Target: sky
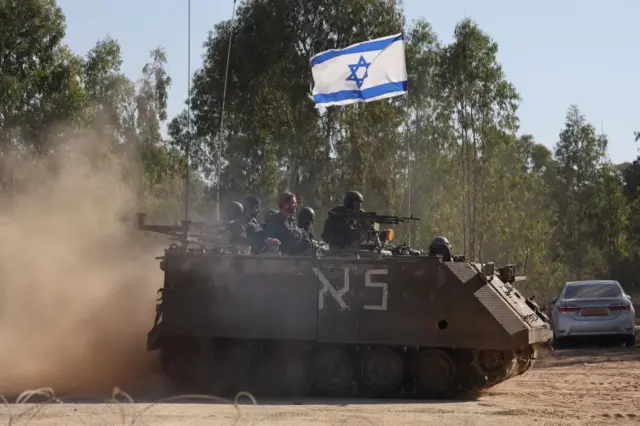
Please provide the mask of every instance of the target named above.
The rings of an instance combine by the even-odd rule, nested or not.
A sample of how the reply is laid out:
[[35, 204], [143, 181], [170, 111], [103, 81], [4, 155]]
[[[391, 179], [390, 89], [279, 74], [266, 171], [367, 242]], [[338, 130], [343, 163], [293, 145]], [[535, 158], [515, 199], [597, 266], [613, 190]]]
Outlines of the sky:
[[[499, 44], [498, 58], [506, 77], [518, 90], [522, 99], [519, 109], [520, 134], [532, 134], [536, 140], [552, 149], [564, 124], [566, 113], [570, 104], [576, 104], [590, 123], [609, 137], [609, 157], [615, 164], [637, 158], [640, 143], [634, 143], [633, 131], [640, 128], [640, 85], [634, 74], [640, 70], [640, 33], [635, 27], [640, 11], [640, 0], [540, 0], [533, 2], [510, 0], [450, 0], [446, 1], [404, 0], [405, 13], [409, 22], [422, 18], [427, 20], [443, 42], [451, 42], [456, 24], [463, 18], [471, 18]], [[168, 54], [168, 71], [173, 80], [169, 95], [168, 113], [170, 118], [183, 110], [188, 91], [189, 61], [191, 74], [201, 67], [204, 40], [217, 22], [231, 18], [233, 0], [191, 0], [191, 49], [188, 49], [188, 0], [57, 0], [66, 17], [67, 29], [66, 42], [74, 52], [84, 55], [102, 38], [109, 36], [121, 42], [123, 60], [122, 71], [131, 79], [138, 79], [152, 49], [161, 44]]]

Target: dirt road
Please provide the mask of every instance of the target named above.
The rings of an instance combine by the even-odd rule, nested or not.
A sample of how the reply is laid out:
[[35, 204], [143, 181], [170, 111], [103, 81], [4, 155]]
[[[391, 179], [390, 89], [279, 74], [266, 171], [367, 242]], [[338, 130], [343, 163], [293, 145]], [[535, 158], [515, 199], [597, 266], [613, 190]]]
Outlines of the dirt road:
[[[92, 424], [130, 424], [197, 425], [211, 424], [222, 425], [278, 425], [282, 426], [307, 425], [415, 425], [420, 424], [455, 425], [565, 425], [640, 424], [640, 347], [633, 349], [590, 349], [558, 351], [552, 354], [545, 353], [531, 372], [494, 388], [472, 401], [403, 403], [348, 401], [297, 401], [273, 403], [266, 401], [258, 401], [258, 406], [240, 405], [240, 419], [233, 405], [190, 402], [156, 405], [151, 407], [145, 403], [132, 404], [72, 403], [56, 405], [15, 405], [10, 407], [17, 413], [35, 409], [40, 411], [14, 418], [13, 424], [52, 425]], [[10, 418], [5, 409], [0, 421], [7, 425]]]

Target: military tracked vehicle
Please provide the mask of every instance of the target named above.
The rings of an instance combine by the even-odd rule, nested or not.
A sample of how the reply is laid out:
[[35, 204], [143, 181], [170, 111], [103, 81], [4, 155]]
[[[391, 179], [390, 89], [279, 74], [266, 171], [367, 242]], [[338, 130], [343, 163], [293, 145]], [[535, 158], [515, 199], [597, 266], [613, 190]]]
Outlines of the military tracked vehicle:
[[[200, 234], [190, 232], [188, 222], [177, 226], [146, 226], [143, 214], [139, 214], [138, 229], [170, 234], [180, 242], [171, 245], [159, 259], [164, 276], [155, 321], [148, 335], [147, 350], [160, 351], [163, 372], [182, 390], [228, 395], [247, 390], [257, 396], [344, 396], [410, 398], [449, 398], [466, 391], [485, 389], [531, 369], [539, 346], [552, 336], [547, 317], [535, 302], [524, 297], [513, 285], [517, 278], [513, 267], [496, 268], [492, 263], [480, 265], [446, 253], [435, 254], [400, 246], [388, 249], [393, 231], [380, 231], [375, 243], [344, 254], [317, 249], [307, 256], [288, 256], [268, 253], [239, 255], [214, 244]], [[381, 223], [399, 223], [400, 218], [370, 214], [364, 220]]]

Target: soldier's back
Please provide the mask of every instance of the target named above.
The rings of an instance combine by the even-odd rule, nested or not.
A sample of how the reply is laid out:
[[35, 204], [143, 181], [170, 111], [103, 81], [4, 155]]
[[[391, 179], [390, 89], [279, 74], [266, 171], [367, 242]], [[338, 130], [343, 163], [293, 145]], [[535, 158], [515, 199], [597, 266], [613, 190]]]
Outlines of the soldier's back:
[[334, 248], [344, 248], [348, 246], [352, 237], [353, 231], [350, 222], [341, 216], [346, 214], [350, 211], [346, 207], [341, 205], [331, 209], [325, 222], [322, 234], [321, 235], [322, 239]]

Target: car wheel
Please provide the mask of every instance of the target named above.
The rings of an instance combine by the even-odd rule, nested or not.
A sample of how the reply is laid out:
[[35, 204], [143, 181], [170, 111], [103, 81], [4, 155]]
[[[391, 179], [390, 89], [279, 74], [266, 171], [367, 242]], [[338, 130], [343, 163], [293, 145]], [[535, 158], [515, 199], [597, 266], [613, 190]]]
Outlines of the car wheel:
[[566, 348], [567, 344], [566, 338], [559, 338], [554, 336], [553, 341], [553, 347], [556, 349], [561, 349]]
[[630, 348], [634, 348], [636, 345], [636, 338], [635, 334], [634, 334], [625, 338], [625, 346]]

